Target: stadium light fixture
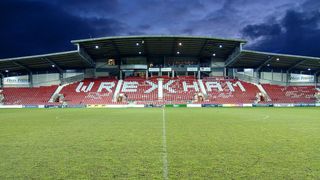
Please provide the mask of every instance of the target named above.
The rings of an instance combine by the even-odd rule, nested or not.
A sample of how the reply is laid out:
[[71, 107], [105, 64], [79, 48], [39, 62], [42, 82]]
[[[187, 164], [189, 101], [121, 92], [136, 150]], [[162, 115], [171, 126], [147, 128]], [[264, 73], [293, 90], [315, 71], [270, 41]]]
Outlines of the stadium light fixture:
[[137, 46], [141, 45], [137, 42], [136, 45]]
[[308, 68], [308, 71], [311, 71], [311, 68]]
[[100, 48], [97, 44], [95, 47], [95, 49], [99, 49]]
[[270, 65], [271, 64], [267, 64], [268, 68]]
[[281, 59], [279, 58], [275, 59], [278, 61]]
[[55, 65], [54, 64], [50, 66], [54, 67], [52, 68], [55, 68]]
[[8, 71], [10, 70], [5, 70], [6, 73], [10, 72]]
[[178, 56], [180, 53], [178, 50], [177, 52]]
[[219, 48], [222, 48], [223, 46], [224, 45], [219, 45]]
[[215, 57], [217, 55], [214, 53], [211, 55]]
[[180, 42], [177, 44], [180, 46], [182, 46], [182, 43]]
[[141, 43], [144, 44], [144, 40], [142, 40]]
[[139, 50], [139, 54], [142, 54], [141, 50], [140, 52]]

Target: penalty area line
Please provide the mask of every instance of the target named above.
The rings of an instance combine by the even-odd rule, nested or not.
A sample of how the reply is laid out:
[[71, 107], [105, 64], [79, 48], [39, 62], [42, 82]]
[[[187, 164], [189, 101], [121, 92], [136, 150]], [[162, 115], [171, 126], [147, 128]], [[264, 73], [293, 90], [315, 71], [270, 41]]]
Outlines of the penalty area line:
[[163, 178], [164, 180], [168, 180], [168, 168], [167, 151], [167, 146], [166, 129], [166, 122], [165, 113], [165, 109], [163, 106], [162, 111], [162, 136], [163, 144], [162, 148], [163, 156]]

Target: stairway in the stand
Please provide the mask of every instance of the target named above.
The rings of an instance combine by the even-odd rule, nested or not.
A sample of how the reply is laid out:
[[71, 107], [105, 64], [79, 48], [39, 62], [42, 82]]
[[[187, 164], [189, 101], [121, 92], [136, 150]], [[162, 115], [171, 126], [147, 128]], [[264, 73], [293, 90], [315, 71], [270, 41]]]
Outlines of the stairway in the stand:
[[267, 97], [267, 101], [272, 101], [272, 100], [261, 84], [260, 84], [252, 83], [257, 86], [261, 93], [265, 95]]
[[58, 86], [54, 93], [52, 95], [48, 102], [51, 103], [55, 102], [54, 101], [54, 97], [55, 99], [56, 95], [58, 95], [65, 86], [69, 85], [70, 84], [66, 84]]

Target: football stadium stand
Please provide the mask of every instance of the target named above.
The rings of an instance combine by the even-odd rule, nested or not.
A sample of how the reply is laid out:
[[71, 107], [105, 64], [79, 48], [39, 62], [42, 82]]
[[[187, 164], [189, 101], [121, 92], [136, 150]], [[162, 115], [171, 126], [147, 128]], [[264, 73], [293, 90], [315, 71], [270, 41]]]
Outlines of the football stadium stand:
[[316, 100], [315, 94], [318, 92], [314, 86], [282, 86], [276, 85], [264, 84], [263, 86], [264, 88], [267, 92], [273, 102], [278, 103], [314, 103]]
[[[63, 102], [74, 105], [85, 104], [124, 104], [128, 103], [143, 104], [174, 104], [197, 103], [228, 104], [247, 104], [254, 103], [256, 99], [256, 95], [261, 92], [256, 84], [234, 79], [227, 79], [205, 78], [201, 80], [188, 76], [174, 77], [176, 78], [160, 77], [154, 77], [149, 79], [145, 79], [140, 77], [130, 77], [124, 80], [118, 80], [114, 77], [92, 78], [87, 78], [82, 81], [69, 84], [64, 86], [59, 93], [64, 97]], [[52, 86], [48, 86], [29, 88], [24, 87], [20, 88], [3, 88], [3, 103], [9, 105], [25, 104], [29, 105], [36, 104], [60, 104], [57, 102], [49, 103], [50, 99], [58, 87], [56, 84]], [[316, 99], [315, 94], [319, 91], [313, 86], [281, 86], [277, 85], [263, 84], [263, 87], [273, 103], [315, 103]], [[124, 94], [126, 98], [125, 101], [117, 102], [116, 97], [120, 94]], [[203, 100], [199, 101], [194, 97], [199, 94], [203, 94]], [[116, 92], [117, 86], [121, 89]], [[161, 96], [160, 90], [163, 94]]]
[[0, 105], [63, 105], [140, 104], [148, 105], [169, 104], [267, 104], [271, 103], [310, 104], [319, 102], [320, 58], [244, 50], [245, 40], [208, 37], [182, 36], [125, 36], [121, 37], [111, 37], [77, 40], [71, 41], [78, 48], [73, 51], [13, 58], [0, 59]]
[[48, 104], [48, 102], [50, 98], [54, 92], [57, 87], [58, 86], [55, 85], [51, 86], [38, 87], [30, 88], [25, 87], [21, 88], [4, 88], [3, 91], [4, 100], [4, 104], [11, 105], [15, 105], [26, 104], [31, 105], [44, 104]]
[[59, 93], [63, 95], [64, 97], [64, 101], [68, 103], [69, 104], [103, 104], [112, 103], [113, 93], [117, 84], [117, 80], [113, 77], [109, 77], [111, 78], [85, 79], [84, 81], [78, 82], [65, 86]]

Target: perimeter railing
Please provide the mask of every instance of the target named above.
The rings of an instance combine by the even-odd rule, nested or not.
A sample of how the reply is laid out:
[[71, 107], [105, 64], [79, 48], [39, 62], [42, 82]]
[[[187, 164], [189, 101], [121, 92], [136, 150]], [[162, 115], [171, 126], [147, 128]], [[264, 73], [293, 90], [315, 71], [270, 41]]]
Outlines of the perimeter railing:
[[67, 84], [74, 83], [75, 82], [82, 81], [84, 78], [84, 74], [79, 74], [81, 75], [78, 75], [66, 78], [61, 79], [61, 83], [62, 85]]
[[241, 80], [248, 82], [256, 83], [269, 84], [275, 85], [288, 86], [315, 86], [319, 88], [320, 88], [320, 83], [316, 84], [315, 82], [291, 82], [287, 83], [282, 81], [278, 81], [266, 79], [260, 79], [256, 77], [248, 76], [250, 75], [245, 75], [240, 73], [236, 73], [235, 76], [236, 77]]

